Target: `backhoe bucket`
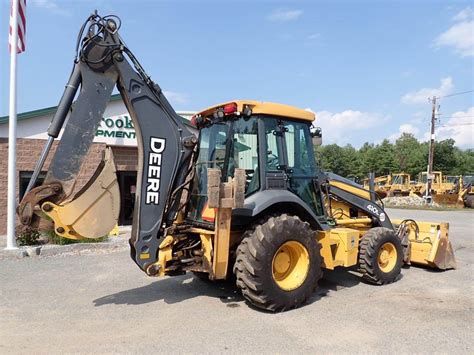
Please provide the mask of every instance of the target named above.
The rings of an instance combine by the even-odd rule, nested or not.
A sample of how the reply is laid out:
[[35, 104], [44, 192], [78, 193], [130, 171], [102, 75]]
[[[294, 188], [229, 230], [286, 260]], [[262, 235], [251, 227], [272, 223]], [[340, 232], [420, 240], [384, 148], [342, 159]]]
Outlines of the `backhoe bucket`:
[[[416, 221], [416, 225], [411, 223], [409, 231], [409, 251], [408, 260], [410, 263], [423, 265], [443, 270], [451, 269], [455, 269], [457, 266], [452, 245], [448, 238], [449, 227], [449, 223], [421, 222]], [[399, 225], [403, 220], [393, 220], [394, 225]]]
[[42, 204], [41, 208], [43, 212], [53, 220], [56, 234], [69, 239], [76, 239], [97, 238], [109, 235], [117, 223], [120, 209], [120, 193], [116, 174], [116, 170], [112, 152], [110, 148], [107, 148], [103, 159], [90, 181], [71, 199], [63, 201], [57, 205], [51, 202], [46, 202]]

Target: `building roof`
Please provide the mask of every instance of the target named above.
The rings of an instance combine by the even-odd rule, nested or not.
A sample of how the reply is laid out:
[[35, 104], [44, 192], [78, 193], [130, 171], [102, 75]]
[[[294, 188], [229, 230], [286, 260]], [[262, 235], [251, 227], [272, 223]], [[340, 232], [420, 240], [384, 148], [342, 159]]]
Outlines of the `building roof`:
[[284, 117], [313, 122], [315, 119], [315, 114], [312, 112], [291, 106], [283, 104], [250, 100], [235, 100], [213, 106], [205, 109], [198, 113], [200, 116], [206, 117], [213, 114], [216, 110], [228, 105], [237, 105], [237, 112], [243, 112], [245, 107], [250, 107], [253, 114], [261, 114]]
[[[17, 114], [17, 121], [21, 121], [41, 116], [43, 116], [56, 113], [57, 106], [53, 106], [45, 108], [21, 113]], [[122, 99], [120, 94], [115, 94], [110, 96], [109, 102], [120, 101]], [[0, 124], [8, 123], [9, 119], [9, 115], [0, 117]], [[189, 120], [181, 116], [184, 124], [191, 126]], [[191, 114], [191, 112], [186, 111], [185, 114]]]

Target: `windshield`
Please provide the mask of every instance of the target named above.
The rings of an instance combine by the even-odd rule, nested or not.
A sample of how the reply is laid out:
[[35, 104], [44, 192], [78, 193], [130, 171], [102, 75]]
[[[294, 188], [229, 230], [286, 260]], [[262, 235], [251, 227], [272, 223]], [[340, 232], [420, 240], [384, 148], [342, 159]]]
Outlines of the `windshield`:
[[393, 180], [393, 184], [397, 184], [402, 185], [409, 184], [409, 181], [408, 176], [404, 175], [394, 175]]
[[210, 126], [201, 129], [200, 134], [199, 153], [195, 169], [195, 176], [192, 184], [188, 218], [194, 221], [205, 222], [214, 222], [214, 209], [207, 208], [207, 168], [220, 168], [223, 181], [227, 181], [228, 177], [233, 177], [236, 168], [244, 169], [246, 174], [246, 196], [256, 191], [260, 188], [260, 181], [258, 167], [258, 139], [257, 118], [252, 118], [247, 120], [241, 119], [237, 121], [228, 121], [215, 123]]
[[[201, 129], [200, 134], [199, 153], [195, 169], [195, 174], [190, 193], [191, 196], [188, 216], [194, 220], [206, 221], [206, 215], [203, 220], [202, 212], [206, 206], [207, 202], [207, 168], [219, 168], [222, 170], [224, 164], [226, 147], [228, 143], [227, 138], [230, 127], [230, 122], [220, 122]], [[214, 215], [212, 212], [207, 221], [214, 220]]]
[[447, 176], [446, 178], [446, 182], [450, 183], [455, 184], [458, 182], [459, 178], [458, 176]]
[[474, 175], [467, 175], [463, 176], [463, 183], [464, 187], [468, 186], [469, 185], [474, 185]]

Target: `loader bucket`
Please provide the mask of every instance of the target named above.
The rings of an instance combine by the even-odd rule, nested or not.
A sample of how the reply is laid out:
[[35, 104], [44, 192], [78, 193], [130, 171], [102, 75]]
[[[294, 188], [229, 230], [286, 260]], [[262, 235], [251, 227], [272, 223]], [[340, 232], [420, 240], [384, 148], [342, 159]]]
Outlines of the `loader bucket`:
[[445, 193], [443, 194], [434, 194], [432, 195], [433, 201], [439, 204], [444, 205], [456, 205], [457, 203], [458, 198], [458, 194], [451, 194]]
[[57, 205], [49, 201], [42, 204], [41, 208], [43, 212], [53, 220], [56, 234], [69, 239], [77, 239], [98, 238], [108, 235], [116, 225], [118, 220], [120, 208], [120, 193], [116, 173], [115, 165], [111, 149], [107, 148], [102, 161], [90, 181], [71, 199], [63, 201]]
[[[412, 224], [409, 230], [409, 252], [408, 261], [413, 264], [424, 265], [433, 268], [444, 270], [457, 268], [456, 262], [452, 245], [448, 238], [449, 227], [449, 223], [425, 222], [418, 222], [417, 220], [416, 225]], [[399, 220], [392, 221], [395, 225], [399, 225], [403, 221]]]

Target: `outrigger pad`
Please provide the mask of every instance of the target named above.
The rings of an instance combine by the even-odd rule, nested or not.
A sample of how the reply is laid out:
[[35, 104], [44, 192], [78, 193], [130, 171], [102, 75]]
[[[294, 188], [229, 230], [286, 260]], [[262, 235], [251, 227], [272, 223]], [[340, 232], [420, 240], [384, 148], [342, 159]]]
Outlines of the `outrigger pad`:
[[91, 179], [71, 200], [62, 201], [58, 206], [50, 202], [46, 202], [41, 206], [43, 211], [53, 220], [55, 227], [55, 232], [60, 236], [71, 239], [97, 238], [105, 236], [116, 226], [118, 220], [120, 209], [120, 192], [116, 174], [116, 170], [112, 152], [110, 148], [105, 149], [104, 158]]

